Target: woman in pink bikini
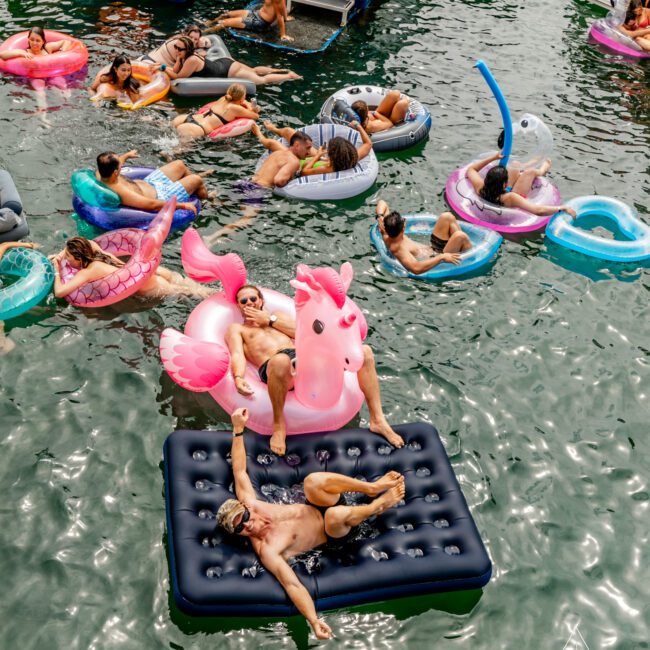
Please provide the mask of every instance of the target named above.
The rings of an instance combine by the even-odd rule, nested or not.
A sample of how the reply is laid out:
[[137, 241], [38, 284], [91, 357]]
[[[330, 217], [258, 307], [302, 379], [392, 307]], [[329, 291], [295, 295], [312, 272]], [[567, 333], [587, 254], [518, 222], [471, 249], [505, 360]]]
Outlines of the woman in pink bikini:
[[631, 0], [627, 12], [624, 23], [618, 27], [622, 33], [631, 38], [646, 52], [650, 52], [650, 13], [649, 2], [642, 2], [642, 0]]

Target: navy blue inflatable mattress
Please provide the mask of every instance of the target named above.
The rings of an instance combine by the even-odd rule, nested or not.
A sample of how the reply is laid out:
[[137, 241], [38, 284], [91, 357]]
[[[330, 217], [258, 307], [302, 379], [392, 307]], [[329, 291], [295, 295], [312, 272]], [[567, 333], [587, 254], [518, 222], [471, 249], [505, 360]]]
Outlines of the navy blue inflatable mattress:
[[[405, 596], [483, 587], [491, 577], [491, 563], [435, 428], [422, 422], [394, 427], [407, 441], [405, 448], [394, 450], [381, 437], [361, 429], [288, 437], [287, 455], [281, 459], [269, 452], [269, 438], [246, 432], [247, 468], [258, 497], [277, 502], [300, 502], [303, 477], [314, 471], [332, 471], [371, 481], [392, 469], [405, 474], [406, 502], [365, 524], [360, 536], [341, 548], [329, 549], [326, 545], [296, 560], [292, 567], [313, 598], [319, 611]], [[215, 525], [215, 514], [223, 501], [232, 497], [233, 481], [229, 460], [231, 434], [223, 432], [180, 430], [169, 435], [164, 446], [165, 491], [169, 558], [173, 594], [179, 609], [190, 615], [285, 616], [297, 613], [279, 583], [260, 564], [247, 539], [230, 535]]]

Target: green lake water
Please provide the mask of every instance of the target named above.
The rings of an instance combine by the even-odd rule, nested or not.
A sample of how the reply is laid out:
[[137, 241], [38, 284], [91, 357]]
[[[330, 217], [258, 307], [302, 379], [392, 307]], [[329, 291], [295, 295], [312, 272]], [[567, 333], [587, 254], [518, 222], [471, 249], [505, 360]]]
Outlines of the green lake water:
[[[380, 174], [372, 192], [345, 202], [302, 203], [276, 198], [251, 225], [215, 246], [215, 253], [237, 252], [244, 258], [252, 280], [287, 293], [297, 262], [333, 266], [350, 259], [356, 271], [350, 294], [367, 315], [387, 413], [391, 422], [428, 421], [437, 426], [494, 565], [492, 580], [483, 591], [410, 599], [325, 614], [340, 648], [646, 648], [650, 646], [649, 491], [650, 273], [647, 268], [598, 262], [562, 251], [539, 235], [505, 241], [494, 264], [483, 275], [436, 285], [401, 279], [382, 271], [368, 238], [375, 201], [380, 195], [403, 212], [441, 212], [443, 183], [454, 168], [493, 146], [500, 127], [497, 106], [473, 63], [484, 57], [502, 86], [514, 115], [529, 111], [545, 119], [555, 138], [552, 177], [565, 198], [595, 193], [617, 197], [636, 207], [643, 221], [650, 222], [650, 66], [609, 55], [586, 42], [587, 26], [604, 12], [582, 0], [516, 0], [418, 1], [377, 0], [361, 21], [353, 24], [323, 55], [295, 56], [228, 38], [232, 54], [246, 62], [294, 68], [305, 80], [261, 90], [258, 100], [266, 117], [295, 126], [314, 121], [322, 102], [336, 89], [357, 81], [400, 87], [430, 107], [434, 125], [427, 143], [395, 156], [380, 155]], [[210, 399], [183, 391], [164, 374], [158, 352], [159, 334], [165, 326], [182, 327], [195, 302], [173, 299], [153, 306], [131, 301], [114, 308], [86, 312], [53, 300], [6, 325], [16, 350], [0, 360], [0, 488], [3, 498], [0, 537], [0, 649], [302, 648], [314, 643], [303, 620], [188, 619], [171, 602], [164, 522], [162, 443], [174, 428], [225, 427], [228, 418]], [[70, 172], [91, 164], [99, 151], [139, 149], [142, 163], [157, 166], [177, 143], [167, 124], [177, 111], [199, 103], [169, 101], [136, 113], [92, 106], [80, 83], [65, 97], [56, 88], [48, 89], [46, 121], [38, 112], [33, 89], [5, 75], [0, 78], [0, 165], [12, 173], [28, 210], [33, 239], [54, 253], [77, 228], [71, 217]], [[193, 18], [212, 17], [229, 3], [199, 0], [188, 6], [153, 2], [0, 1], [0, 40], [35, 23], [72, 32], [89, 43], [91, 74], [114, 52], [140, 53]], [[194, 169], [217, 168], [209, 187], [220, 191], [221, 204], [204, 209], [196, 225], [205, 235], [240, 216], [232, 181], [250, 175], [261, 150], [249, 136], [235, 142], [198, 145], [182, 157]], [[180, 271], [180, 237], [165, 245], [165, 265]], [[355, 424], [368, 425], [365, 406]]]

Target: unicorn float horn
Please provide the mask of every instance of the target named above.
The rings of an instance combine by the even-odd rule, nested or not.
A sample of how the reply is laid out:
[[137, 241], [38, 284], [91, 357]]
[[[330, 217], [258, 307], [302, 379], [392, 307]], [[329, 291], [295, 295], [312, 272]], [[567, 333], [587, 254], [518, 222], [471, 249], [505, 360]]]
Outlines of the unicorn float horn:
[[220, 256], [214, 254], [208, 249], [197, 231], [193, 228], [189, 228], [184, 234], [182, 240], [181, 252], [182, 264], [188, 276], [196, 281], [206, 283], [218, 280], [222, 283], [225, 296], [229, 301], [234, 303], [237, 291], [246, 283], [247, 274], [245, 264], [235, 252]]

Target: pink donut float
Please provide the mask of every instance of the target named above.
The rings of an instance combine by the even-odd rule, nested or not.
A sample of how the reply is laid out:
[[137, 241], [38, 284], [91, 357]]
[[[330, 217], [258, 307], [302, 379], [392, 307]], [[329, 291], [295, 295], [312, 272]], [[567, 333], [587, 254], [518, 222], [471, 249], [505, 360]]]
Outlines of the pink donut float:
[[650, 53], [645, 51], [631, 38], [620, 32], [614, 27], [608, 24], [607, 19], [601, 19], [594, 22], [591, 27], [589, 35], [597, 42], [613, 51], [626, 56], [642, 59], [650, 59]]
[[[499, 232], [512, 233], [519, 233], [535, 231], [545, 226], [553, 215], [539, 216], [518, 208], [509, 208], [483, 200], [476, 192], [472, 184], [467, 177], [467, 171], [472, 162], [454, 171], [447, 181], [445, 188], [445, 195], [448, 203], [453, 211], [467, 221]], [[543, 205], [561, 205], [561, 198], [558, 188], [547, 179], [543, 177], [537, 177], [533, 183], [531, 191], [526, 198], [536, 204]], [[479, 173], [483, 178], [496, 162], [484, 167]]]
[[[172, 197], [165, 205], [154, 219], [147, 231], [134, 228], [127, 228], [107, 232], [93, 240], [105, 251], [118, 257], [130, 256], [129, 260], [114, 272], [102, 279], [90, 282], [64, 297], [70, 303], [79, 307], [102, 307], [116, 303], [134, 294], [156, 271], [160, 263], [162, 247], [170, 228], [176, 205], [176, 198]], [[74, 277], [78, 271], [63, 259], [61, 263], [61, 278], [64, 284]]]
[[[338, 272], [331, 268], [315, 268], [299, 265], [292, 286], [297, 290], [294, 299], [271, 289], [261, 288], [266, 309], [270, 312], [281, 312], [296, 317], [296, 364], [295, 389], [287, 395], [284, 411], [288, 435], [343, 428], [356, 414], [363, 401], [356, 374], [363, 364], [364, 357], [362, 343], [367, 333], [367, 323], [357, 305], [346, 295], [353, 276], [352, 266], [346, 262]], [[183, 334], [168, 327], [161, 335], [160, 349], [163, 365], [174, 381], [188, 390], [209, 393], [228, 414], [240, 407], [249, 408], [248, 427], [267, 436], [272, 433], [272, 409], [266, 385], [260, 380], [257, 368], [248, 362], [244, 377], [255, 393], [249, 397], [238, 394], [230, 370], [230, 355], [224, 339], [230, 324], [244, 322], [234, 299], [238, 289], [246, 283], [246, 271], [243, 261], [234, 253], [216, 257], [207, 249], [195, 229], [190, 229], [183, 235], [182, 256], [184, 269], [192, 279], [203, 282], [221, 280], [224, 290], [203, 301], [192, 311]]]
[[[32, 78], [46, 78], [67, 75], [77, 71], [84, 67], [88, 59], [88, 51], [85, 45], [80, 41], [67, 34], [51, 30], [45, 30], [46, 42], [65, 40], [73, 43], [73, 47], [65, 52], [56, 52], [36, 57], [30, 60], [23, 57], [17, 57], [5, 60], [0, 60], [0, 71]], [[24, 31], [10, 37], [0, 45], [0, 52], [19, 49], [28, 50], [28, 31]]]
[[[208, 137], [216, 140], [236, 137], [250, 131], [255, 121], [247, 118], [237, 118], [215, 129], [208, 134]], [[203, 114], [209, 111], [216, 101], [206, 104], [197, 111], [198, 114]]]

